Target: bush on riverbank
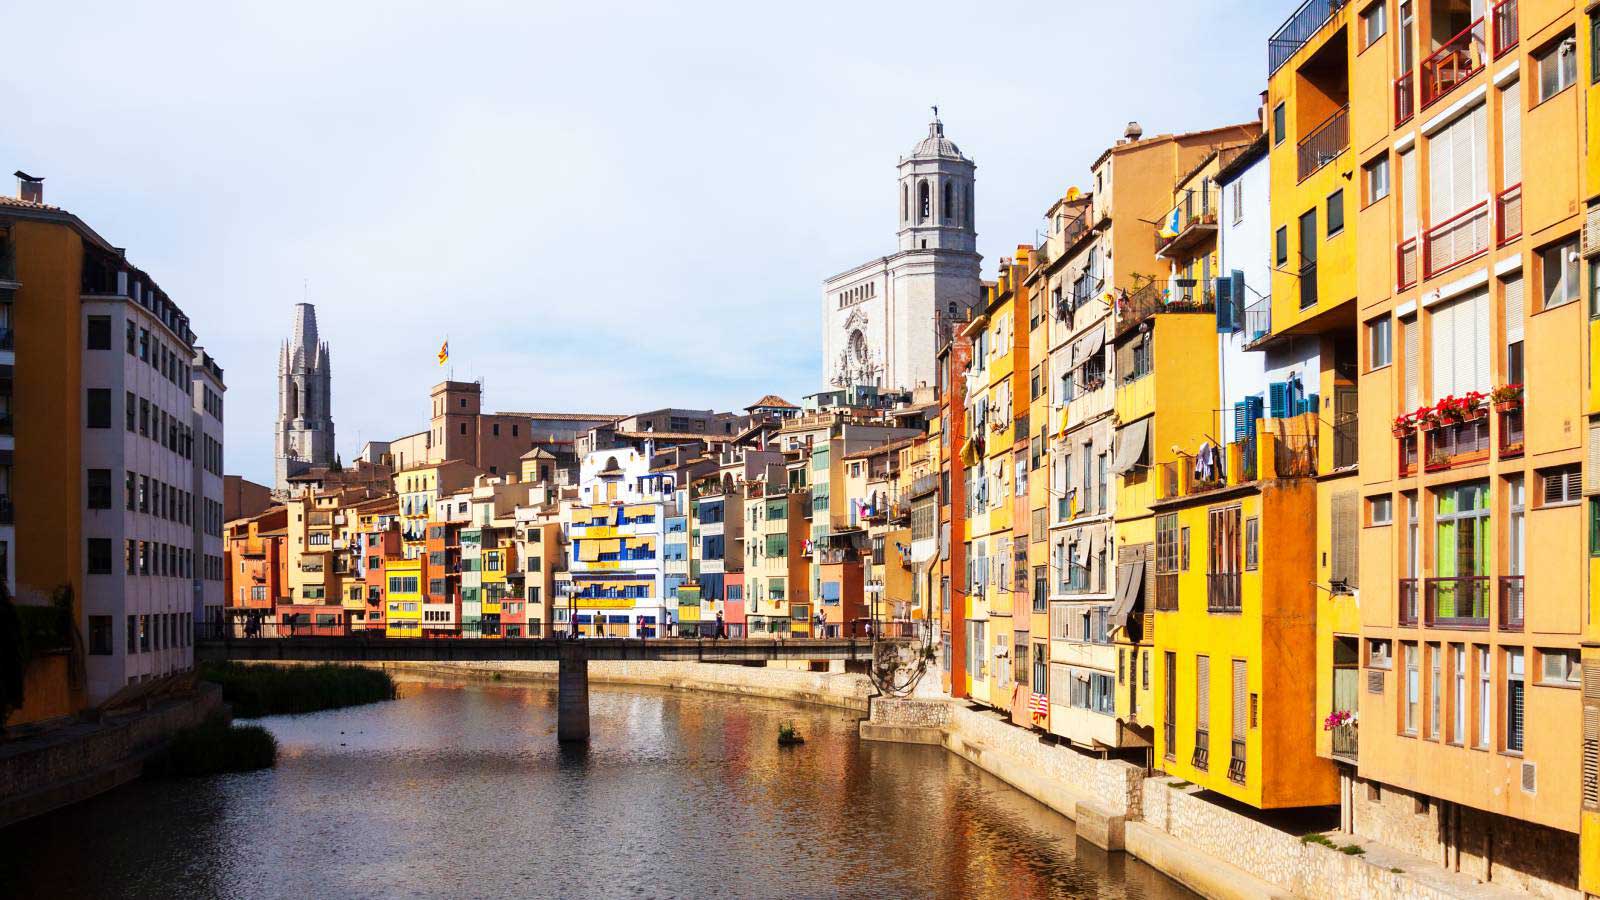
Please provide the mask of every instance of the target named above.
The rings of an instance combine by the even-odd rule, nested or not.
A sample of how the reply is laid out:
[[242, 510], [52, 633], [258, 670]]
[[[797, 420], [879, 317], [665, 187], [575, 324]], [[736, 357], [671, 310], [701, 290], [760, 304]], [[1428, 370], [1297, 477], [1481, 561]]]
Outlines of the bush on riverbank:
[[258, 770], [272, 767], [276, 761], [277, 743], [272, 734], [259, 725], [234, 726], [221, 719], [213, 720], [178, 732], [168, 747], [152, 759], [149, 768], [156, 774], [178, 777], [189, 777]]
[[337, 665], [296, 666], [254, 665], [226, 662], [206, 665], [202, 670], [202, 678], [222, 686], [225, 701], [231, 705], [236, 716], [250, 718], [268, 715], [305, 713], [395, 699], [396, 684], [387, 672], [361, 667]]

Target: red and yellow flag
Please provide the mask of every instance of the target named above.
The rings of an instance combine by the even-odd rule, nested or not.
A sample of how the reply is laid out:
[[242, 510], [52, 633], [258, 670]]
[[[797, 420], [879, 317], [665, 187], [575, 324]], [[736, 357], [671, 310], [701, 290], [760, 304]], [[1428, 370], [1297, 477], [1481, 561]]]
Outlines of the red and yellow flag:
[[439, 365], [443, 366], [448, 362], [449, 354], [448, 339], [441, 346], [437, 355]]

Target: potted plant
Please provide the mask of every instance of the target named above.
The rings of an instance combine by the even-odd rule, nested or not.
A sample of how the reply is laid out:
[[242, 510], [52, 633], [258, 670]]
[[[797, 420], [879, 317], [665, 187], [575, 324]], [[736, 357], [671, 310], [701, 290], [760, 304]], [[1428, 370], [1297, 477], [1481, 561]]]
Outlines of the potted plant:
[[1495, 410], [1499, 412], [1511, 411], [1521, 406], [1523, 398], [1524, 386], [1519, 383], [1500, 385], [1491, 391], [1490, 398]]
[[1398, 439], [1402, 439], [1412, 434], [1416, 427], [1416, 420], [1413, 413], [1402, 413], [1393, 419], [1392, 428], [1393, 435]]
[[1417, 409], [1412, 415], [1413, 420], [1416, 424], [1418, 430], [1426, 432], [1437, 428], [1441, 423], [1441, 413], [1437, 407], [1424, 406]]

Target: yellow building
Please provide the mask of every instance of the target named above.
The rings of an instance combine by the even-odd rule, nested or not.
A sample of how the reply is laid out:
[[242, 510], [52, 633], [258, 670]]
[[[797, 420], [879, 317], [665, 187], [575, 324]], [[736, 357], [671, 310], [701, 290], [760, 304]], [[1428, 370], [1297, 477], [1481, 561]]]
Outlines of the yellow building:
[[386, 567], [386, 623], [385, 634], [389, 637], [421, 637], [422, 607], [421, 569], [423, 560], [420, 556], [407, 559], [390, 560]]
[[1318, 341], [1320, 357], [1318, 466], [1319, 714], [1357, 712], [1341, 757], [1354, 760], [1344, 826], [1511, 890], [1571, 890], [1577, 883], [1582, 702], [1577, 664], [1583, 622], [1583, 425], [1591, 407], [1580, 373], [1589, 372], [1580, 252], [1585, 99], [1574, 88], [1588, 51], [1589, 22], [1573, 4], [1394, 2], [1299, 10], [1268, 45], [1273, 295], [1269, 341]]

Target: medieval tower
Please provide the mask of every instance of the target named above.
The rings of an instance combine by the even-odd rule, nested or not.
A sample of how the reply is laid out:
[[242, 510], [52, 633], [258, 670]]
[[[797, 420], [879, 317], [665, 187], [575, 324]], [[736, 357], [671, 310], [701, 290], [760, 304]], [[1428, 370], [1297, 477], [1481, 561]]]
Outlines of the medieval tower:
[[334, 459], [335, 434], [331, 411], [331, 367], [328, 344], [319, 340], [315, 310], [311, 303], [300, 303], [296, 305], [292, 338], [282, 344], [278, 369], [278, 411], [275, 452], [275, 487], [281, 491], [287, 490], [289, 477], [309, 468], [329, 465]]

